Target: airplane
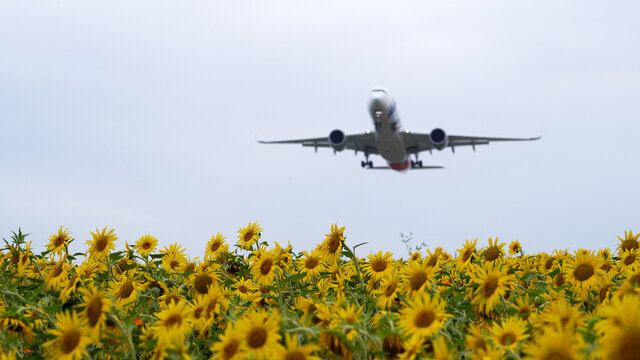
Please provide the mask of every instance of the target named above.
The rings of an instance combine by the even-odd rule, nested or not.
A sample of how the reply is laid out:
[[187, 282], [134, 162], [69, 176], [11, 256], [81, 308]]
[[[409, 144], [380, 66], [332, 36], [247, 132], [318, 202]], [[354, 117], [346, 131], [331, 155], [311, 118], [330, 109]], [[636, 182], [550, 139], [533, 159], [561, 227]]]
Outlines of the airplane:
[[[496, 141], [526, 141], [537, 140], [542, 137], [522, 138], [508, 138], [448, 135], [443, 129], [435, 128], [429, 133], [416, 133], [402, 128], [395, 101], [386, 88], [376, 87], [370, 93], [368, 104], [368, 109], [376, 130], [368, 130], [363, 133], [347, 135], [342, 131], [338, 129], [331, 131], [328, 137], [275, 141], [266, 141], [258, 140], [259, 143], [270, 144], [300, 144], [305, 147], [314, 147], [316, 152], [318, 148], [333, 148], [334, 154], [345, 149], [354, 150], [356, 155], [359, 151], [364, 154], [365, 160], [361, 162], [361, 167], [369, 169], [389, 169], [404, 172], [410, 169], [433, 169], [444, 168], [440, 166], [423, 166], [422, 160], [418, 159], [418, 154], [423, 151], [442, 150], [449, 146], [455, 154], [455, 148], [462, 146], [471, 146], [475, 152], [476, 145], [484, 145]], [[378, 154], [386, 160], [388, 166], [375, 166], [369, 158], [370, 154]], [[410, 158], [412, 153], [416, 160]]]

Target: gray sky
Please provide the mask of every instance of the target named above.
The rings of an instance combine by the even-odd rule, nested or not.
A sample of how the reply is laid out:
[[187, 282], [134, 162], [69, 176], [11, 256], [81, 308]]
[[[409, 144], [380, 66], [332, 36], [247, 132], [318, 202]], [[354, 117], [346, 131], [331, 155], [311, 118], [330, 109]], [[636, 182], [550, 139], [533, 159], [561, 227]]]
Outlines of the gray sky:
[[[614, 248], [626, 228], [640, 231], [638, 146], [640, 82], [638, 2], [544, 1], [466, 1], [179, 2], [149, 1], [56, 2], [0, 1], [0, 236], [7, 238], [19, 227], [31, 233], [36, 251], [42, 251], [47, 239], [61, 224], [71, 229], [80, 251], [96, 227], [113, 226], [121, 239], [132, 243], [143, 234], [154, 234], [162, 245], [180, 241], [192, 256], [201, 256], [211, 235], [221, 231], [234, 243], [237, 229], [259, 220], [265, 241], [291, 242], [297, 252], [316, 246], [334, 222], [345, 226], [348, 243], [370, 242], [359, 255], [383, 249], [407, 256], [398, 234], [412, 232], [416, 241], [454, 251], [467, 239], [478, 237], [480, 246], [491, 236], [507, 242], [519, 238], [527, 252], [550, 251], [556, 248]], [[544, 136], [539, 142], [495, 144], [479, 147], [476, 153], [464, 148], [421, 155], [425, 165], [444, 165], [444, 170], [401, 173], [361, 170], [360, 156], [284, 145], [259, 145], [254, 140], [325, 136], [336, 127], [350, 134], [371, 128], [365, 104], [371, 87], [383, 85], [395, 96], [404, 127], [424, 133], [441, 126], [448, 134], [494, 136]], [[375, 164], [383, 165], [382, 157], [371, 157]]]

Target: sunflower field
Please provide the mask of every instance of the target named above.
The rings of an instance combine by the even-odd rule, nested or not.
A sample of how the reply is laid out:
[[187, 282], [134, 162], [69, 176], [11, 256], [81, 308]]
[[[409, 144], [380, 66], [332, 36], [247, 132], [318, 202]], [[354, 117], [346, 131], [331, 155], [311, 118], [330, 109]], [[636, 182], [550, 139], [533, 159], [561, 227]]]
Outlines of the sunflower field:
[[507, 245], [489, 237], [487, 245], [479, 246], [476, 240], [466, 240], [454, 255], [440, 249], [412, 252], [405, 260], [383, 250], [360, 258], [354, 253], [360, 245], [345, 240], [344, 228], [334, 224], [316, 248], [295, 253], [290, 245], [270, 244], [262, 240], [259, 223], [248, 223], [233, 241], [218, 233], [211, 238], [201, 259], [188, 257], [178, 243], [159, 250], [157, 239], [147, 234], [121, 250], [115, 249], [116, 231], [107, 227], [92, 233], [85, 253], [68, 253], [73, 234], [62, 227], [49, 238], [46, 251], [36, 254], [26, 235], [19, 230], [4, 245], [1, 252], [0, 293], [0, 359], [72, 359], [283, 359], [287, 360], [362, 359], [640, 359], [640, 281], [639, 236], [630, 231], [619, 237], [616, 250], [556, 250], [551, 254], [525, 254], [517, 240]]

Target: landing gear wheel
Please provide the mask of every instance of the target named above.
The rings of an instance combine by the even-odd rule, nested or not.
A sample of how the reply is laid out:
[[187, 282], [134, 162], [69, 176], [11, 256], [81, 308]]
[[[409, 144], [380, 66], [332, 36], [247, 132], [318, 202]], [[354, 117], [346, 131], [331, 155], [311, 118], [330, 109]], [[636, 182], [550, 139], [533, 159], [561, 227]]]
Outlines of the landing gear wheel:
[[367, 167], [367, 162], [363, 161], [361, 161], [361, 166], [363, 169], [366, 165]]

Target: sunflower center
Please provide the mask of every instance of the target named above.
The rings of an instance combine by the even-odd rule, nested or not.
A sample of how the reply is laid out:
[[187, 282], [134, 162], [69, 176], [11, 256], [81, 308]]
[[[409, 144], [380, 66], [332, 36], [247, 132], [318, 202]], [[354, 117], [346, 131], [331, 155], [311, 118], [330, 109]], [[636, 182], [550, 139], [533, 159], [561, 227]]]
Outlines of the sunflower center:
[[132, 293], [134, 289], [133, 283], [130, 281], [125, 281], [120, 287], [118, 295], [118, 298], [123, 298], [125, 299], [129, 297]]
[[104, 250], [107, 246], [108, 244], [108, 240], [104, 237], [100, 237], [96, 240], [95, 245], [95, 247], [98, 252], [100, 252]]
[[462, 258], [463, 262], [466, 262], [471, 256], [473, 252], [471, 249], [467, 249], [463, 254]]
[[372, 270], [373, 270], [376, 272], [380, 272], [384, 271], [387, 267], [387, 264], [385, 260], [381, 259], [376, 259], [372, 262], [371, 266]]
[[244, 285], [240, 285], [239, 287], [238, 285], [238, 291], [242, 293], [246, 293], [248, 292], [248, 288]]
[[204, 310], [204, 308], [203, 307], [199, 307], [195, 309], [193, 313], [195, 319], [199, 319], [201, 317]]
[[483, 294], [485, 298], [488, 298], [493, 295], [497, 288], [498, 284], [498, 278], [494, 277], [490, 277], [484, 282], [483, 287]]
[[500, 335], [499, 341], [501, 345], [509, 345], [514, 343], [517, 339], [517, 337], [512, 333], [506, 333], [501, 336]]
[[622, 337], [619, 341], [617, 348], [614, 351], [615, 356], [612, 358], [619, 359], [632, 359], [637, 358], [640, 351], [640, 333], [627, 331]]
[[194, 287], [197, 292], [201, 294], [205, 294], [208, 293], [208, 289], [209, 287], [212, 283], [213, 282], [210, 276], [204, 274], [197, 277], [196, 278], [194, 282]]
[[239, 344], [237, 340], [232, 338], [227, 343], [223, 348], [224, 357], [225, 359], [229, 359], [231, 358], [238, 352]]
[[558, 287], [562, 286], [564, 283], [564, 275], [561, 271], [554, 279], [554, 284]]
[[420, 311], [419, 311], [416, 315], [414, 319], [414, 325], [417, 327], [422, 328], [427, 327], [432, 324], [436, 317], [434, 312], [430, 310], [425, 309]]
[[428, 267], [435, 267], [438, 261], [438, 257], [437, 255], [433, 255], [428, 259], [427, 264]]
[[171, 260], [169, 264], [171, 269], [175, 269], [179, 266], [180, 262], [176, 260]]
[[485, 251], [484, 257], [486, 261], [492, 261], [496, 260], [499, 256], [500, 255], [500, 251], [498, 247], [494, 246], [490, 247]]
[[550, 258], [546, 260], [545, 265], [544, 265], [546, 270], [550, 270], [553, 264], [554, 260], [553, 258]]
[[419, 272], [412, 275], [410, 281], [410, 286], [413, 291], [416, 291], [420, 289], [422, 285], [426, 282], [427, 276], [428, 275], [424, 272]]
[[77, 329], [73, 329], [64, 332], [60, 341], [60, 345], [61, 349], [64, 354], [68, 354], [74, 351], [79, 343], [81, 336], [80, 331], [76, 330]]
[[288, 351], [284, 358], [284, 360], [305, 360], [306, 358], [306, 356], [300, 351], [298, 350]]
[[582, 263], [577, 266], [574, 270], [573, 275], [575, 276], [576, 280], [583, 281], [584, 281], [590, 278], [594, 273], [594, 269], [592, 265], [588, 263]]
[[254, 232], [250, 230], [246, 232], [243, 237], [243, 241], [246, 243], [250, 242], [254, 236]]
[[339, 236], [335, 235], [332, 235], [328, 242], [328, 248], [330, 253], [333, 254], [338, 250], [340, 243], [340, 241]]
[[163, 324], [167, 327], [177, 326], [178, 328], [182, 323], [182, 318], [181, 314], [172, 314], [166, 318]]
[[89, 325], [92, 329], [98, 322], [102, 313], [102, 299], [99, 297], [93, 297], [90, 301], [86, 309], [86, 313], [89, 320]]
[[273, 262], [272, 261], [269, 257], [262, 262], [262, 263], [260, 267], [260, 271], [262, 275], [268, 275], [272, 267]]
[[622, 246], [624, 252], [624, 250], [630, 251], [628, 250], [638, 249], [638, 241], [631, 239], [627, 239], [622, 242]]
[[260, 348], [266, 343], [268, 334], [264, 328], [260, 327], [255, 327], [250, 330], [247, 336], [247, 344], [252, 348]]
[[572, 356], [569, 356], [565, 350], [555, 350], [555, 349], [550, 352], [546, 354], [543, 360], [570, 360]]
[[305, 267], [308, 269], [314, 269], [319, 263], [318, 259], [311, 257], [305, 261]]
[[56, 248], [62, 246], [64, 243], [66, 239], [66, 237], [62, 236], [58, 235], [60, 236], [57, 236], [54, 242], [54, 245]]
[[486, 350], [487, 348], [487, 344], [484, 338], [480, 338], [476, 341], [475, 346], [475, 348], [478, 349]]
[[626, 265], [631, 265], [636, 259], [636, 255], [634, 253], [630, 253], [626, 258], [625, 256], [624, 263]]
[[394, 293], [397, 286], [397, 285], [396, 281], [393, 281], [389, 284], [388, 284], [385, 290], [385, 296], [389, 297]]
[[149, 250], [152, 246], [152, 244], [148, 241], [144, 241], [141, 246], [142, 249], [145, 250]]
[[63, 269], [63, 263], [61, 262], [60, 264], [56, 265], [52, 271], [52, 277], [57, 277], [62, 273]]
[[387, 358], [394, 359], [399, 354], [404, 352], [404, 349], [402, 339], [398, 336], [394, 334], [390, 334], [383, 339], [382, 346], [383, 351], [387, 354]]
[[211, 245], [210, 250], [212, 252], [216, 252], [221, 245], [221, 242], [215, 242]]

